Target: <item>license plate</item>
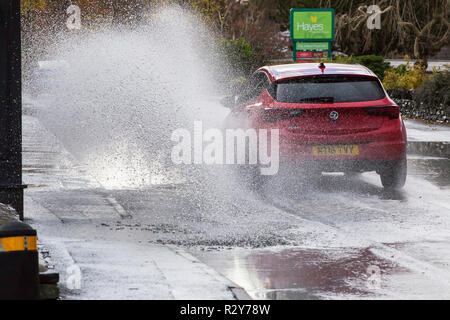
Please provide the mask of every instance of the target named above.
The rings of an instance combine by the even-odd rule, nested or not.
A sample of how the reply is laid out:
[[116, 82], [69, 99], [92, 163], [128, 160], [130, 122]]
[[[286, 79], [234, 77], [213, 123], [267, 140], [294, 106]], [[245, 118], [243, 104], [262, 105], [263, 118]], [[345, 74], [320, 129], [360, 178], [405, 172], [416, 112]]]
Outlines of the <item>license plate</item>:
[[359, 155], [359, 150], [358, 145], [326, 145], [322, 146], [313, 146], [313, 147], [312, 151], [314, 156], [326, 156], [347, 155]]

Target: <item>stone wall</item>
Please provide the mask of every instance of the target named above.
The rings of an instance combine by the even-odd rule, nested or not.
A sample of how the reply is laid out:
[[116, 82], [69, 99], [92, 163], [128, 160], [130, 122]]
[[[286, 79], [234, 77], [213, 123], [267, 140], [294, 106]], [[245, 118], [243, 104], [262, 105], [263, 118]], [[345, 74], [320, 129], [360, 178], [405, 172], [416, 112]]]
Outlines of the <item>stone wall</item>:
[[433, 57], [432, 57], [428, 60], [450, 60], [450, 46], [447, 45], [447, 46], [442, 47], [438, 53]]
[[422, 103], [420, 104], [416, 103], [413, 99], [413, 91], [405, 91], [393, 90], [388, 92], [389, 95], [398, 105], [403, 118], [420, 119], [428, 121], [432, 121], [437, 123], [450, 124], [450, 116], [448, 113], [448, 107], [443, 104], [435, 105], [426, 105]]

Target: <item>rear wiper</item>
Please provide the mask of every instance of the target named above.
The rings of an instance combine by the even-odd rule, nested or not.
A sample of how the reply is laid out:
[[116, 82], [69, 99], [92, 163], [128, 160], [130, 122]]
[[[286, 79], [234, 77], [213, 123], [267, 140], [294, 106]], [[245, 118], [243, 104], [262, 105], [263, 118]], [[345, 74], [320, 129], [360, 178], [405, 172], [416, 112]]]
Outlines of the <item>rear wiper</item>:
[[318, 102], [329, 103], [333, 103], [334, 101], [334, 97], [311, 97], [309, 98], [304, 98], [299, 101], [300, 102]]

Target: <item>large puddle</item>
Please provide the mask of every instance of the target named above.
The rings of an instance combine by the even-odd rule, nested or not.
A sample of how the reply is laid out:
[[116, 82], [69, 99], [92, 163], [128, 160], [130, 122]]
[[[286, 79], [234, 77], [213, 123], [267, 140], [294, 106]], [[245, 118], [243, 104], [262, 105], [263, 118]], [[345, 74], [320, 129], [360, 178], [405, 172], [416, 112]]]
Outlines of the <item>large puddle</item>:
[[324, 299], [344, 297], [367, 298], [377, 297], [376, 283], [371, 282], [371, 270], [382, 269], [385, 276], [396, 266], [380, 259], [371, 253], [369, 249], [327, 249], [315, 250], [298, 248], [288, 249], [258, 250], [248, 251], [240, 249], [207, 253], [200, 251], [195, 251], [196, 256], [205, 263], [211, 266], [236, 283], [245, 288], [252, 298], [259, 299], [297, 300], [302, 299]]

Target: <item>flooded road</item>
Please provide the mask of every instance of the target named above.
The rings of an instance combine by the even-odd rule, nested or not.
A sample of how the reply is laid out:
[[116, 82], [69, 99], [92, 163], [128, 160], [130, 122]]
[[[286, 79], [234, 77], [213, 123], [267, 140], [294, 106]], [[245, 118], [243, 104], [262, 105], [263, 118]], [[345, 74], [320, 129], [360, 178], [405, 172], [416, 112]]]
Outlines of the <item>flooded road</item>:
[[[288, 186], [285, 184], [274, 193], [272, 188], [263, 192], [261, 200], [281, 210], [284, 214], [318, 224], [329, 231], [319, 236], [311, 232], [309, 241], [302, 245], [289, 247], [278, 246], [267, 249], [256, 249], [230, 248], [226, 250], [207, 247], [192, 250], [200, 259], [246, 289], [254, 299], [325, 299], [346, 298], [413, 299], [450, 298], [450, 237], [448, 232], [450, 227], [450, 142], [410, 141], [408, 145], [408, 164], [409, 170], [407, 184], [403, 191], [392, 193], [383, 190], [375, 174], [369, 173], [354, 177], [339, 175], [322, 176], [299, 187], [298, 182]], [[412, 135], [411, 140], [421, 137]]]
[[[63, 286], [63, 298], [72, 299], [107, 297], [151, 298], [186, 297], [169, 291], [164, 296], [150, 295], [144, 284], [152, 283], [148, 267], [134, 271], [133, 287], [125, 294], [116, 287], [128, 286], [126, 274], [137, 266], [142, 266], [159, 255], [157, 248], [176, 248], [195, 257], [205, 264], [206, 274], [217, 273], [245, 290], [254, 299], [363, 299], [450, 298], [450, 290], [450, 131], [445, 127], [432, 128], [415, 122], [407, 122], [407, 127], [412, 127], [408, 147], [408, 162], [409, 172], [405, 189], [397, 192], [385, 192], [375, 172], [349, 176], [337, 173], [317, 175], [306, 179], [301, 175], [272, 182], [259, 192], [251, 191], [231, 175], [212, 168], [200, 172], [206, 179], [197, 177], [183, 182], [156, 183], [137, 187], [114, 187], [114, 181], [106, 188], [104, 177], [78, 159], [77, 149], [66, 149], [60, 138], [52, 134], [29, 110], [40, 106], [30, 105], [24, 109], [32, 116], [24, 116], [24, 181], [29, 184], [24, 205], [31, 214], [30, 221], [38, 230], [43, 243], [53, 255], [56, 266], [64, 278], [65, 268], [73, 262], [78, 264], [86, 281], [81, 292], [73, 292]], [[217, 282], [214, 277], [205, 281], [217, 297], [229, 297], [225, 280]], [[106, 265], [125, 275], [121, 282], [115, 283], [102, 276]], [[208, 298], [198, 285], [196, 298]], [[213, 291], [218, 282], [219, 293]], [[154, 265], [168, 265], [163, 261]], [[120, 245], [121, 251], [113, 250]]]
[[[235, 299], [239, 296], [231, 289], [241, 287], [254, 299], [450, 298], [450, 128], [407, 121], [409, 171], [405, 189], [397, 192], [385, 192], [376, 173], [349, 175], [339, 173], [308, 175], [292, 172], [273, 180], [257, 192], [248, 187], [229, 166], [179, 165], [173, 159], [173, 133], [181, 129], [195, 132], [196, 123], [201, 122], [203, 129], [220, 129], [230, 111], [218, 101], [245, 75], [219, 44], [223, 41], [195, 14], [178, 6], [165, 6], [134, 27], [111, 28], [108, 24], [60, 35], [47, 44], [37, 41], [34, 46], [45, 54], [29, 57], [37, 65], [44, 63], [54, 67], [35, 71], [48, 73], [48, 79], [29, 74], [30, 82], [24, 81], [23, 132], [23, 182], [28, 185], [24, 201], [26, 221], [38, 230], [39, 244], [49, 255], [52, 267], [60, 273], [62, 299]], [[72, 270], [78, 270], [79, 288], [71, 288]], [[202, 147], [207, 138], [202, 137], [198, 145]]]
[[[88, 167], [76, 159], [76, 152], [69, 152], [34, 116], [24, 116], [24, 179], [29, 185], [26, 195], [28, 212], [35, 211], [37, 206], [48, 214], [30, 218], [51, 250], [64, 279], [64, 269], [70, 261], [77, 261], [88, 281], [86, 292], [75, 293], [63, 288], [65, 298], [101, 297], [112, 288], [92, 287], [96, 282], [103, 283], [96, 266], [102, 266], [109, 260], [122, 263], [140, 264], [144, 263], [142, 255], [126, 258], [119, 252], [108, 258], [103, 252], [108, 243], [118, 243], [131, 253], [146, 245], [152, 253], [154, 245], [173, 245], [190, 253], [211, 268], [247, 291], [252, 298], [264, 299], [407, 298], [450, 298], [450, 154], [449, 142], [417, 141], [422, 135], [410, 134], [408, 158], [409, 173], [405, 189], [396, 193], [387, 192], [382, 188], [378, 176], [372, 173], [350, 176], [336, 173], [304, 178], [300, 177], [274, 182], [259, 192], [252, 192], [232, 179], [208, 179], [202, 187], [192, 181], [174, 184], [160, 184], [137, 188], [105, 188]], [[126, 294], [130, 297], [146, 298], [146, 289]], [[447, 132], [444, 126], [436, 135], [443, 140]]]

